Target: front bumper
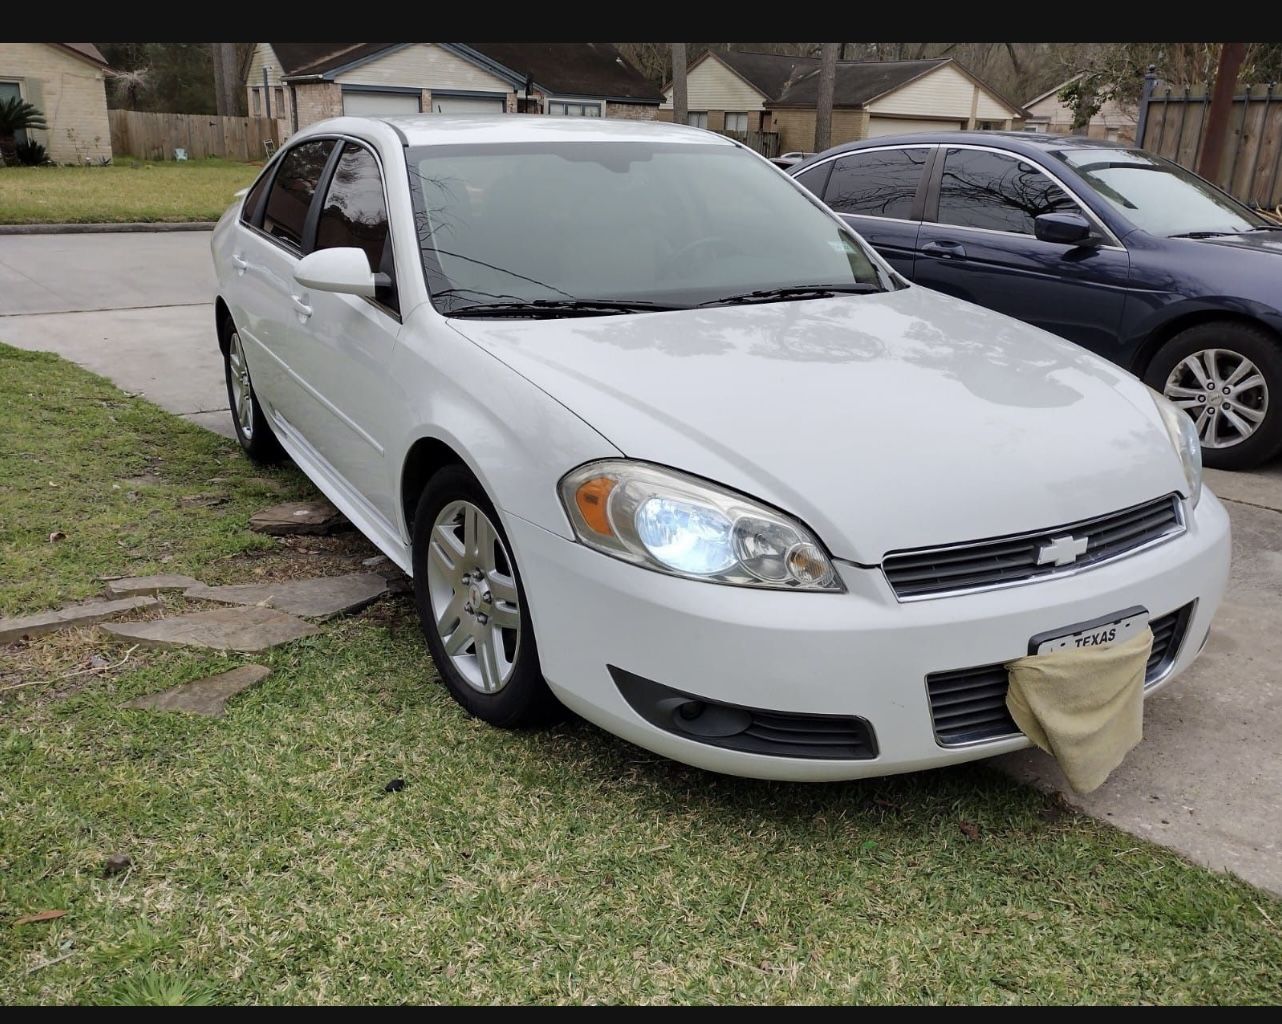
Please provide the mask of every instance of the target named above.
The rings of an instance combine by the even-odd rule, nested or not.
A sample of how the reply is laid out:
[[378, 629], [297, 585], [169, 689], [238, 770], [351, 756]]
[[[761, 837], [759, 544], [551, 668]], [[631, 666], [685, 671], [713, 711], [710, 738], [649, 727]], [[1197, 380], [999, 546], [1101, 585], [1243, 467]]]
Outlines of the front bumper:
[[[1155, 618], [1195, 602], [1174, 663], [1150, 694], [1171, 681], [1197, 657], [1227, 583], [1230, 541], [1228, 516], [1216, 496], [1205, 490], [1197, 510], [1187, 512], [1187, 533], [1165, 544], [1080, 573], [994, 591], [900, 604], [879, 570], [837, 563], [848, 593], [826, 594], [753, 590], [670, 577], [610, 558], [511, 515], [504, 520], [522, 576], [546, 680], [567, 707], [612, 733], [670, 758], [728, 774], [784, 780], [839, 780], [912, 771], [986, 757], [1029, 746], [1022, 736], [958, 747], [941, 747], [935, 736], [925, 680], [929, 674], [1008, 661], [1026, 654], [1029, 637], [1140, 604]], [[875, 730], [875, 756], [860, 759], [780, 757], [727, 749], [665, 731], [644, 718], [621, 696], [608, 665], [708, 701], [798, 715], [859, 716]]]

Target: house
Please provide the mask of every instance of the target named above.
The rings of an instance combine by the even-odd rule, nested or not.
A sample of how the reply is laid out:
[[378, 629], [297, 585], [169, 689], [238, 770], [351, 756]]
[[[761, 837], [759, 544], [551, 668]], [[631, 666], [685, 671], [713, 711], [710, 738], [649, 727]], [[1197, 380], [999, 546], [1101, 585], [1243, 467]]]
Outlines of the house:
[[[1082, 77], [1078, 74], [1024, 104], [1028, 113], [1024, 127], [1031, 131], [1067, 134], [1072, 133], [1073, 110], [1059, 98], [1059, 92]], [[1137, 108], [1111, 99], [1103, 103], [1099, 111], [1089, 121], [1086, 132], [1090, 137], [1130, 143], [1134, 143], [1137, 123]]]
[[257, 43], [250, 65], [246, 81], [249, 114], [284, 117], [294, 130], [322, 119], [343, 114], [386, 115], [423, 112], [468, 113], [522, 113], [652, 119], [661, 99], [651, 84], [608, 43]]
[[[31, 138], [45, 146], [52, 162], [77, 164], [109, 161], [112, 156], [105, 84], [106, 61], [93, 43], [18, 43], [0, 42], [0, 101], [17, 95], [43, 112], [49, 130], [29, 132]], [[25, 133], [20, 133], [19, 142], [24, 141]]]
[[[1025, 112], [984, 83], [953, 58], [908, 61], [838, 61], [836, 72], [831, 137], [832, 144], [885, 135], [928, 130], [1007, 129], [1020, 124]], [[731, 134], [757, 130], [778, 132], [780, 151], [813, 149], [820, 59], [816, 58], [731, 50], [710, 51], [692, 64], [687, 73], [687, 107], [691, 124]], [[671, 117], [671, 86], [665, 87], [662, 109]]]

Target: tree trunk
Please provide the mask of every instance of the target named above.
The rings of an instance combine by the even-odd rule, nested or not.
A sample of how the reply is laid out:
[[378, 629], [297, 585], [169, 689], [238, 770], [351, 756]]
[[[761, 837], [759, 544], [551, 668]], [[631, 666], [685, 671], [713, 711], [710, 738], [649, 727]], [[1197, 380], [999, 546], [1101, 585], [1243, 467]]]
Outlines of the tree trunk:
[[1233, 98], [1238, 76], [1245, 54], [1246, 44], [1225, 42], [1222, 46], [1210, 105], [1207, 115], [1206, 131], [1198, 161], [1197, 172], [1203, 177], [1213, 182], [1217, 180], [1224, 153], [1224, 147], [1233, 105]]
[[687, 69], [686, 48], [686, 43], [671, 43], [672, 63], [673, 121], [678, 124], [686, 124], [688, 120], [687, 91], [686, 73]]
[[238, 96], [242, 82], [239, 80], [236, 44], [232, 43], [211, 43], [215, 83], [216, 111], [221, 116], [236, 116], [239, 109]]
[[0, 136], [0, 164], [7, 166], [18, 166], [16, 134], [10, 132], [2, 132]]
[[814, 152], [822, 152], [830, 147], [836, 68], [839, 44], [833, 43], [824, 43], [822, 49], [816, 113], [814, 147]]

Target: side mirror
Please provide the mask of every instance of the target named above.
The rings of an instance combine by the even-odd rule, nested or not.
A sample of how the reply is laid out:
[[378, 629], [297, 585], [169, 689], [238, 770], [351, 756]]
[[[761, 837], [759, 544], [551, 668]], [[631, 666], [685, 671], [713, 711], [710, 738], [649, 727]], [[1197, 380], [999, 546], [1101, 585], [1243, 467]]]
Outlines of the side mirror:
[[1091, 244], [1094, 239], [1092, 225], [1081, 213], [1072, 212], [1041, 214], [1034, 219], [1035, 236], [1038, 240], [1051, 243], [1075, 246]]
[[366, 254], [362, 249], [354, 247], [320, 249], [302, 258], [293, 274], [300, 285], [322, 291], [349, 294], [366, 297], [374, 297], [376, 293], [375, 275], [371, 272]]

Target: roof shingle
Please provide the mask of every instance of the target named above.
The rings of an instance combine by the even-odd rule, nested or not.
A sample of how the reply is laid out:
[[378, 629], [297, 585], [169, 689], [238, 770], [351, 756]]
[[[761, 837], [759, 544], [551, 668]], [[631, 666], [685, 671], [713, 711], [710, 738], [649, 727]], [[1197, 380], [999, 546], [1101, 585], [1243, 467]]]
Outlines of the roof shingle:
[[[860, 107], [877, 97], [898, 88], [948, 62], [947, 58], [926, 60], [838, 62], [834, 90], [834, 107]], [[819, 71], [817, 62], [815, 67], [797, 78], [767, 106], [773, 107], [794, 107], [809, 108], [817, 105]]]

